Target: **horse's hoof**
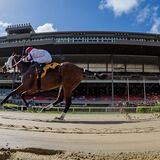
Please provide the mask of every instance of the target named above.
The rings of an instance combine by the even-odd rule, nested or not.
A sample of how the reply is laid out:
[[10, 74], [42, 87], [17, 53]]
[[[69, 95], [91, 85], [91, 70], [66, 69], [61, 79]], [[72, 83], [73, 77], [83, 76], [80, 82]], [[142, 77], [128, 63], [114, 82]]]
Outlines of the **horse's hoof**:
[[65, 119], [61, 117], [56, 117], [53, 119], [58, 120], [64, 121], [63, 120]]

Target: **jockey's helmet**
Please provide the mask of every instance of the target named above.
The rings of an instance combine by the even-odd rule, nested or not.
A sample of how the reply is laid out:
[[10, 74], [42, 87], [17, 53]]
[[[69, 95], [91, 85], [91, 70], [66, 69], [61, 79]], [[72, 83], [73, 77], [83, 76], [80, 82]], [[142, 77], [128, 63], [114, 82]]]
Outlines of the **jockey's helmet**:
[[30, 51], [34, 48], [32, 47], [27, 47], [25, 50], [26, 55], [27, 54], [31, 52]]

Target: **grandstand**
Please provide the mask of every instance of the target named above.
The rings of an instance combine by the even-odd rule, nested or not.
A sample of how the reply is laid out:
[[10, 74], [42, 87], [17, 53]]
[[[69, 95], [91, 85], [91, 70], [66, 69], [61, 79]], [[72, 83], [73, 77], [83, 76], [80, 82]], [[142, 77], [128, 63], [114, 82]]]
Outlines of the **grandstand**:
[[[7, 59], [12, 53], [23, 54], [26, 47], [29, 46], [46, 49], [52, 54], [53, 60], [58, 62], [67, 61], [73, 62], [79, 66], [94, 72], [107, 73], [108, 76], [103, 80], [92, 79], [84, 80], [74, 92], [73, 95], [73, 103], [77, 104], [88, 105], [118, 106], [122, 104], [128, 105], [147, 104], [151, 105], [160, 100], [160, 35], [158, 34], [124, 32], [108, 32], [86, 31], [58, 32], [36, 33], [31, 25], [32, 24], [21, 24], [9, 26], [6, 29], [7, 35], [0, 38], [0, 66], [2, 66]], [[19, 73], [0, 73], [0, 99], [3, 99], [5, 95], [20, 83], [20, 77]], [[34, 95], [33, 101], [37, 103], [48, 103], [55, 98], [56, 93], [48, 92], [46, 98], [43, 94], [39, 96], [38, 95]]]

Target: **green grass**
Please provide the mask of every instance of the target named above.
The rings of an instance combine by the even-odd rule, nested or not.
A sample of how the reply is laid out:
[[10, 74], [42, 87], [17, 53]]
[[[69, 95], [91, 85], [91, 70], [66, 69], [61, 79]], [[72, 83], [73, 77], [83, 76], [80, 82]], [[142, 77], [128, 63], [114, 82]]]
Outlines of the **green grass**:
[[5, 103], [4, 102], [3, 107], [18, 107], [18, 105], [9, 103]]

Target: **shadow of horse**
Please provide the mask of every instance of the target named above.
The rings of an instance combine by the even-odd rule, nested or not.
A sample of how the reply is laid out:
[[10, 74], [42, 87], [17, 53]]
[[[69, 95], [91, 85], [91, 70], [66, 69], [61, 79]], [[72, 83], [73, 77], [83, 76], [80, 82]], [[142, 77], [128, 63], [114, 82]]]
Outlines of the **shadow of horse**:
[[49, 120], [37, 119], [22, 118], [6, 117], [4, 116], [1, 118], [5, 119], [20, 120], [32, 121], [37, 122], [52, 123], [60, 123], [75, 124], [90, 124], [95, 125], [100, 124], [104, 125], [103, 124], [109, 125], [114, 124], [124, 124], [133, 123], [137, 123], [141, 121], [139, 120], [103, 120], [99, 121], [91, 120], [93, 121], [89, 120], [60, 120], [62, 121], [58, 120], [53, 120], [47, 119]]

